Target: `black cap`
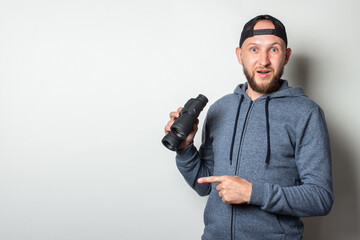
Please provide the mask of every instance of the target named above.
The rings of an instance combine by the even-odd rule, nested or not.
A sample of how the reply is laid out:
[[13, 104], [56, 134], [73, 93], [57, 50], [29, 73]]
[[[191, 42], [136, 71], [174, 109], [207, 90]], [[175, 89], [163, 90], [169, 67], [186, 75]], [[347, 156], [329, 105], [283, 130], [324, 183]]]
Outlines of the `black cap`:
[[[287, 47], [287, 37], [285, 27], [279, 20], [269, 15], [260, 15], [252, 19], [245, 24], [242, 32], [239, 45], [240, 49], [243, 43], [246, 39], [255, 35], [274, 35], [279, 37], [284, 40], [284, 41]], [[271, 21], [274, 25], [276, 29], [259, 29], [255, 30], [253, 29], [258, 20], [267, 20]]]

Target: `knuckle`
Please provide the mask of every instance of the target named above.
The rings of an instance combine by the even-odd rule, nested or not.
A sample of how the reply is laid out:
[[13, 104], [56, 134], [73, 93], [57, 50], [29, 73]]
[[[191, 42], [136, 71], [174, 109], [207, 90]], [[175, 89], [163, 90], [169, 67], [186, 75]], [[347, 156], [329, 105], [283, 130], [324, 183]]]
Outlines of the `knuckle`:
[[226, 181], [231, 179], [231, 176], [226, 175], [222, 177], [224, 178], [223, 179]]
[[224, 202], [229, 202], [230, 200], [228, 196], [226, 195], [225, 194], [222, 198]]

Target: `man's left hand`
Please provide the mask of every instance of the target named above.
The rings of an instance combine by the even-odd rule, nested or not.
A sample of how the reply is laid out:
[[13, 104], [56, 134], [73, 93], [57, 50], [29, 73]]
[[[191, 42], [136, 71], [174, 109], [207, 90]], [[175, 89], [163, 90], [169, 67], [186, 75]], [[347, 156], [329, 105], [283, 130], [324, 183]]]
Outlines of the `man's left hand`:
[[219, 183], [216, 188], [219, 192], [219, 196], [221, 197], [223, 202], [231, 204], [239, 204], [248, 203], [250, 200], [252, 189], [252, 184], [246, 180], [237, 176], [212, 176], [208, 177], [198, 178], [198, 183]]

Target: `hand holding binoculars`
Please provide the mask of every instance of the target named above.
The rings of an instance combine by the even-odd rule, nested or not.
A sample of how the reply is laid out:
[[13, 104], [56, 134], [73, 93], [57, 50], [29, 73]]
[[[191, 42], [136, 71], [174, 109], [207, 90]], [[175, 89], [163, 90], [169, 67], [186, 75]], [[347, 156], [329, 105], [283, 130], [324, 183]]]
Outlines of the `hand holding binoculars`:
[[196, 99], [192, 98], [188, 100], [180, 112], [179, 117], [175, 120], [170, 129], [171, 131], [167, 134], [166, 134], [162, 140], [162, 142], [169, 150], [176, 151], [180, 145], [192, 131], [195, 123], [200, 113], [208, 102], [208, 99], [204, 95], [200, 94]]

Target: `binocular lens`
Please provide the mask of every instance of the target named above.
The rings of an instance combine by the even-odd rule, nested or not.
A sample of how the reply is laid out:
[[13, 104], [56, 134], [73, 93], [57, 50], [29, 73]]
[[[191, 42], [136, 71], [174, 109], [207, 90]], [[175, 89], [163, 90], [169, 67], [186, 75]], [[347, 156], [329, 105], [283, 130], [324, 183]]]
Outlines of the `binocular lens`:
[[183, 140], [178, 137], [177, 137], [172, 131], [165, 135], [165, 136], [162, 141], [163, 145], [167, 148], [172, 151], [176, 151], [180, 144], [181, 144], [182, 141]]
[[164, 146], [170, 150], [172, 151], [176, 151], [176, 149], [171, 143], [167, 141], [163, 141]]

